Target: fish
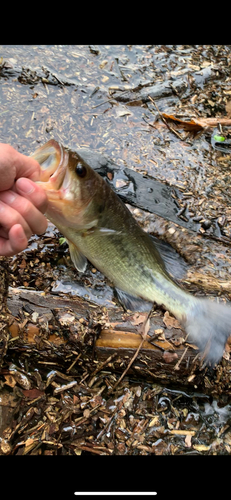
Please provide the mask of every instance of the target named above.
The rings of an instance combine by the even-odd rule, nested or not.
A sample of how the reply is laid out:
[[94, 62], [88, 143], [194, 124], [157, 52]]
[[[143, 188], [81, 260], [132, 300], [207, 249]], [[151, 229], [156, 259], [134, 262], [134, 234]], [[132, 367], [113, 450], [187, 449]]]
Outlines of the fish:
[[197, 345], [204, 362], [213, 366], [220, 361], [228, 338], [231, 333], [231, 305], [224, 303], [220, 303], [204, 297], [200, 298], [194, 296], [180, 286], [169, 273], [157, 248], [149, 234], [142, 229], [129, 210], [107, 182], [80, 157], [79, 153], [64, 147], [57, 140], [51, 139], [39, 148], [31, 155], [40, 165], [40, 177], [38, 184], [47, 192], [48, 202], [46, 216], [59, 230], [65, 237], [68, 243], [71, 257], [74, 265], [79, 272], [84, 272], [88, 261], [110, 280], [122, 298], [127, 298], [127, 305], [140, 300], [161, 305], [176, 317], [189, 336], [189, 341]]

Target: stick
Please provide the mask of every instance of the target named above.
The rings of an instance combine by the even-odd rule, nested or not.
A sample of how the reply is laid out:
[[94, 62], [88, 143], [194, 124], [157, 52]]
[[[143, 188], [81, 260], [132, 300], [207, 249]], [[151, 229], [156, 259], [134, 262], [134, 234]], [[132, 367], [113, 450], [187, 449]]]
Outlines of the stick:
[[177, 136], [180, 140], [184, 140], [183, 139], [180, 133], [179, 133], [175, 130], [168, 124], [166, 119], [163, 116], [158, 107], [154, 101], [150, 96], [148, 96], [153, 105], [155, 106], [162, 120], [170, 131], [176, 135], [176, 138]]
[[134, 355], [130, 361], [126, 368], [120, 377], [114, 385], [108, 392], [109, 396], [119, 384], [122, 380], [130, 368], [134, 361], [137, 357], [147, 337], [147, 334], [149, 330], [150, 326], [150, 316], [153, 309], [153, 305], [149, 312], [147, 317], [142, 325], [141, 332], [142, 339]]

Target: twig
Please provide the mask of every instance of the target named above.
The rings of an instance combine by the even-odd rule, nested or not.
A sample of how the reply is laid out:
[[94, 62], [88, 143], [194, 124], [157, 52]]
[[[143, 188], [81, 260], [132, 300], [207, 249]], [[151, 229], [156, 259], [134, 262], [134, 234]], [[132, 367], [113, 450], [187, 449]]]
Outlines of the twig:
[[108, 421], [103, 429], [101, 430], [97, 436], [97, 440], [102, 437], [102, 436], [106, 431], [112, 422], [117, 412], [120, 411], [126, 402], [129, 397], [129, 393], [128, 391], [118, 403], [116, 407]]
[[158, 107], [154, 101], [151, 97], [152, 96], [148, 96], [148, 97], [152, 103], [156, 108], [162, 120], [169, 130], [174, 134], [181, 140], [183, 140], [183, 139], [180, 133], [178, 132], [167, 123], [167, 121], [162, 114]]
[[143, 323], [141, 328], [141, 332], [140, 332], [142, 339], [134, 355], [120, 377], [114, 385], [108, 392], [109, 396], [119, 384], [122, 380], [130, 368], [134, 361], [137, 357], [147, 337], [147, 334], [149, 330], [150, 324], [150, 316], [153, 309], [153, 305], [149, 312], [147, 317]]
[[143, 121], [146, 123], [151, 127], [157, 130], [157, 127], [149, 122], [143, 117]]
[[79, 353], [75, 359], [69, 367], [68, 367], [66, 371], [69, 372], [73, 367], [76, 363], [80, 357], [82, 353]]
[[162, 351], [165, 351], [165, 348], [157, 344], [153, 341], [149, 341], [151, 345], [152, 345], [158, 348]]
[[63, 86], [64, 85], [66, 84], [60, 80], [54, 73], [51, 73], [51, 77], [52, 76], [56, 79], [59, 84]]
[[124, 74], [122, 70], [119, 65], [119, 58], [115, 57], [115, 62], [116, 60], [117, 67], [120, 73], [122, 80], [127, 82], [129, 81], [125, 75]]
[[180, 363], [181, 363], [188, 349], [188, 348], [187, 346], [183, 353], [181, 357], [178, 361], [174, 367], [174, 370], [179, 370]]
[[112, 420], [113, 420], [115, 416], [118, 411], [118, 410], [117, 406], [116, 408], [113, 412], [111, 416], [105, 426], [99, 433], [97, 436], [97, 440], [102, 437], [102, 436], [106, 431], [112, 422]]
[[108, 99], [98, 104], [99, 105], [92, 106], [92, 109], [94, 109], [104, 104], [114, 102], [116, 105], [115, 99], [111, 98], [113, 99]]
[[142, 338], [142, 339], [139, 346], [138, 347], [134, 355], [130, 361], [126, 368], [120, 377], [114, 385], [108, 392], [108, 394], [109, 396], [119, 384], [122, 380], [131, 366], [138, 355], [140, 350], [142, 347], [145, 340], [145, 338]]
[[[89, 376], [91, 376], [91, 379], [109, 363], [119, 354], [117, 353], [115, 353], [111, 355], [95, 369], [94, 372], [90, 373]], [[89, 383], [90, 384], [91, 380]]]

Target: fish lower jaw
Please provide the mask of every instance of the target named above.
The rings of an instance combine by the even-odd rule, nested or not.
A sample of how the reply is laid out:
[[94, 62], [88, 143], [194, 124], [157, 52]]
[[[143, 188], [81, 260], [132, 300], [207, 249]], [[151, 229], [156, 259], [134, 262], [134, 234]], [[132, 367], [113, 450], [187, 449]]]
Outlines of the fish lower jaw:
[[73, 201], [74, 198], [72, 193], [70, 193], [66, 190], [61, 189], [63, 188], [58, 189], [54, 189], [54, 186], [50, 187], [43, 187], [41, 183], [41, 187], [47, 191], [47, 196], [49, 201], [53, 201], [68, 202]]
[[60, 190], [55, 188], [54, 183], [51, 183], [50, 179], [49, 181], [45, 182], [41, 181], [37, 181], [36, 184], [40, 186], [42, 189], [46, 191], [48, 199], [61, 199], [61, 194]]

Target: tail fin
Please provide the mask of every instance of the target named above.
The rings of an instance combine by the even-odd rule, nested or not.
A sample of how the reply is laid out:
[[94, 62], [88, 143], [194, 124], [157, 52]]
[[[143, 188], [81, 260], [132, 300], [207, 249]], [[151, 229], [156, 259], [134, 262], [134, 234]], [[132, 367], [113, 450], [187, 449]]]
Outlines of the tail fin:
[[212, 367], [215, 363], [219, 362], [223, 354], [226, 342], [231, 333], [231, 307], [227, 305], [213, 302], [208, 299], [197, 299], [192, 308], [187, 315], [184, 321], [184, 326], [186, 331], [189, 335], [189, 339], [197, 345], [200, 350], [204, 352], [206, 361], [212, 364]]

